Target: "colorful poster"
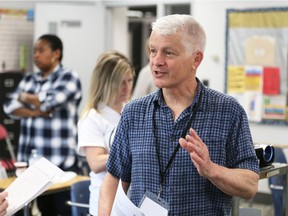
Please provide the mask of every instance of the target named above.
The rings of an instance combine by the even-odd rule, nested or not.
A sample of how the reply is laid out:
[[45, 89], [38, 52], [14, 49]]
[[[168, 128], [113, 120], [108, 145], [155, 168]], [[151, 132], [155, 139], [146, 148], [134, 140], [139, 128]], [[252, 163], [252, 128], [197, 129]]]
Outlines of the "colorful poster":
[[247, 66], [245, 67], [246, 77], [246, 83], [245, 90], [248, 91], [258, 92], [261, 93], [262, 91], [262, 77], [263, 67], [261, 66]]
[[281, 120], [285, 120], [286, 108], [286, 95], [281, 95], [277, 96], [264, 96], [263, 101], [263, 118], [266, 119], [272, 119]]

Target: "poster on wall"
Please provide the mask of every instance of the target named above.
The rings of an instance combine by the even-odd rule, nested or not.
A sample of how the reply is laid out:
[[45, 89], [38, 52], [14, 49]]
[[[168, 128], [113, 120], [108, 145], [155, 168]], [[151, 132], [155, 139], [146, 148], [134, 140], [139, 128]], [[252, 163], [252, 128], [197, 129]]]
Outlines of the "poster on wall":
[[240, 10], [230, 9], [227, 10], [226, 37], [226, 85], [225, 87], [226, 93], [236, 98], [244, 108], [250, 121], [261, 123], [280, 123], [288, 124], [286, 111], [287, 109], [288, 75], [288, 67], [287, 63], [288, 49], [288, 8], [259, 8], [255, 9], [244, 9]]
[[26, 10], [10, 9], [0, 8], [0, 48], [0, 63], [1, 65], [0, 72], [29, 72], [33, 71], [33, 45], [34, 23], [34, 10]]

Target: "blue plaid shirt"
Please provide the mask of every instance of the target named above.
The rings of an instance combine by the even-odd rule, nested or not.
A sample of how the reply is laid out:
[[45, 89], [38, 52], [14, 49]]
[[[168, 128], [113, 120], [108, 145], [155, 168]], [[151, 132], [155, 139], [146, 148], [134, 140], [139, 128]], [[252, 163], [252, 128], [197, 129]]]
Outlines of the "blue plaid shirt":
[[[131, 199], [135, 206], [139, 204], [144, 194], [148, 190], [156, 194], [158, 193], [160, 182], [159, 165], [156, 150], [155, 139], [160, 147], [160, 158], [161, 170], [163, 171], [168, 162], [191, 115], [192, 109], [199, 99], [200, 91], [202, 91], [202, 101], [191, 127], [194, 128], [203, 141], [208, 147], [211, 159], [214, 163], [230, 168], [243, 168], [259, 173], [259, 167], [253, 144], [245, 111], [236, 100], [229, 96], [204, 87], [198, 79], [198, 93], [190, 107], [183, 111], [178, 119], [174, 122], [172, 111], [164, 103], [161, 90], [131, 102], [125, 106], [111, 149], [107, 167], [108, 172], [114, 176], [126, 182], [130, 182]], [[219, 216], [230, 215], [231, 209], [232, 197], [224, 193], [216, 187], [208, 180], [199, 175], [187, 151], [180, 148], [175, 157], [164, 178], [163, 189], [161, 197], [169, 203], [170, 207], [169, 215], [182, 216], [188, 216], [215, 215]]]
[[76, 154], [75, 150], [77, 134], [77, 130], [78, 110], [77, 110], [82, 97], [80, 80], [76, 72], [59, 66], [56, 70], [43, 80], [41, 76], [41, 72], [27, 74], [19, 84], [15, 92], [9, 96], [9, 98], [4, 105], [5, 112], [13, 118], [20, 118], [16, 116], [12, 116], [12, 112], [16, 109], [27, 106], [32, 109], [33, 106], [24, 105], [18, 101], [19, 93], [24, 92], [35, 94], [42, 95], [42, 102], [40, 108], [43, 111], [52, 111], [53, 117], [49, 118], [41, 117], [31, 118], [21, 118], [21, 127], [17, 158], [18, 161], [27, 161], [32, 149], [36, 148], [40, 154], [56, 165], [65, 170], [70, 168], [76, 162]]

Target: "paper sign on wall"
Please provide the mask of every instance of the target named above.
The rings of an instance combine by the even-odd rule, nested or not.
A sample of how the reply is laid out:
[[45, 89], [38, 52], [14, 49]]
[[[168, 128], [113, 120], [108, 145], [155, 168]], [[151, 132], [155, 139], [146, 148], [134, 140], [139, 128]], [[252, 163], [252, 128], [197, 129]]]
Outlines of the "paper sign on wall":
[[264, 67], [263, 72], [263, 94], [268, 95], [278, 95], [280, 92], [280, 69], [276, 67]]
[[228, 73], [227, 88], [227, 92], [230, 93], [241, 93], [245, 92], [245, 67], [243, 66], [228, 66]]
[[270, 36], [256, 35], [246, 39], [245, 44], [245, 48], [246, 64], [253, 65], [274, 66], [276, 65], [276, 57], [275, 52], [276, 48], [275, 43], [276, 45], [275, 38], [274, 38]]
[[286, 95], [281, 95], [277, 96], [264, 96], [263, 101], [263, 118], [266, 119], [270, 119], [283, 120], [285, 119], [286, 109]]
[[247, 66], [245, 67], [246, 77], [246, 83], [245, 90], [248, 91], [258, 92], [262, 92], [262, 75], [263, 67], [261, 66]]

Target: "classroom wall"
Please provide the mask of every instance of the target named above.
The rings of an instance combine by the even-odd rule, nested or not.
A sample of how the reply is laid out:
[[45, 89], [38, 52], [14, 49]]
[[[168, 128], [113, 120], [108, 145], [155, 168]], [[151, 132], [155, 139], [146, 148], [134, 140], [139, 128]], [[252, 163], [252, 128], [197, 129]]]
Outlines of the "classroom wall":
[[[104, 36], [99, 29], [104, 29], [103, 7], [98, 7], [94, 4], [85, 5], [63, 3], [59, 4], [55, 3], [45, 3], [37, 3], [35, 6], [35, 26], [34, 39], [37, 40], [37, 38], [43, 34], [50, 33], [56, 34], [62, 39], [64, 48], [63, 58], [63, 62], [64, 67], [67, 67], [77, 71], [80, 77], [83, 93], [83, 97], [79, 109], [81, 111], [87, 99], [88, 89], [90, 82], [90, 78], [98, 57], [104, 50]], [[47, 12], [51, 10], [51, 14]]]

